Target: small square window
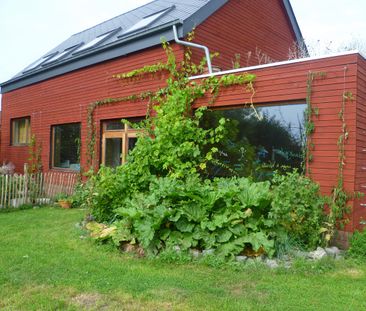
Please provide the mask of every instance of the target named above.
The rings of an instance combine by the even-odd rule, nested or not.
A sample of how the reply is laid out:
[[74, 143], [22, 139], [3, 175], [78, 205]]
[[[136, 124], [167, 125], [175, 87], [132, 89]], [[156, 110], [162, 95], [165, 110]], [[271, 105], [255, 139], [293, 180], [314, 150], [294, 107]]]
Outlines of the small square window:
[[30, 142], [30, 117], [24, 117], [22, 118], [12, 119], [11, 122], [11, 145], [17, 146], [18, 145], [28, 145]]

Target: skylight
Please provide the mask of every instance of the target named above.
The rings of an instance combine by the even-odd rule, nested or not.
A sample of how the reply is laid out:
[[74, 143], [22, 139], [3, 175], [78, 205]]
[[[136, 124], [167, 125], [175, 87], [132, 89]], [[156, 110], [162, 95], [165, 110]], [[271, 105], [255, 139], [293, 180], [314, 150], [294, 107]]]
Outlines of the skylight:
[[120, 26], [119, 28], [113, 30], [99, 36], [84, 45], [83, 45], [74, 51], [74, 53], [78, 53], [80, 52], [96, 46], [109, 38], [120, 31], [121, 30]]
[[35, 62], [31, 64], [31, 65], [26, 68], [25, 69], [23, 72], [29, 71], [33, 69], [34, 69], [42, 64], [48, 60], [55, 55], [53, 54], [51, 55], [50, 55], [43, 57]]
[[134, 25], [126, 30], [123, 34], [125, 34], [137, 31], [138, 30], [144, 28], [148, 26], [158, 19], [170, 10], [173, 7], [171, 7], [147, 16], [145, 17]]
[[104, 39], [110, 34], [108, 33], [103, 35], [102, 35], [94, 39], [86, 44], [82, 46], [77, 50], [78, 52], [81, 51], [88, 49], [96, 45]]
[[45, 64], [47, 64], [51, 62], [54, 62], [62, 58], [68, 54], [73, 50], [74, 50], [76, 46], [74, 46], [66, 49], [62, 52], [57, 54], [50, 58], [45, 61]]

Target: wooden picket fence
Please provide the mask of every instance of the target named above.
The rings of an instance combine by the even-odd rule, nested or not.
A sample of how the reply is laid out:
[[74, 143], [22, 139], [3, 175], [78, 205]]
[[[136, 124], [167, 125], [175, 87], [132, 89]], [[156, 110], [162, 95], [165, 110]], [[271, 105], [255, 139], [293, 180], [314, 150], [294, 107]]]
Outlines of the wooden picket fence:
[[60, 194], [72, 195], [74, 191], [79, 175], [76, 173], [46, 172], [48, 173], [24, 174], [4, 175], [0, 175], [0, 208], [15, 208], [25, 204], [48, 204], [54, 201], [55, 198]]

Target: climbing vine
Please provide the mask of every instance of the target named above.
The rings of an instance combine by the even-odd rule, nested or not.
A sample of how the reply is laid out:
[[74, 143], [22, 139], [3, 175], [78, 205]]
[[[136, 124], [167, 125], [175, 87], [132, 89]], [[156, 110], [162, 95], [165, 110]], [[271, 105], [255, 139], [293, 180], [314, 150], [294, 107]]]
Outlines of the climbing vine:
[[[197, 65], [192, 62], [191, 52], [188, 48], [185, 53], [183, 61], [177, 64], [175, 56], [171, 47], [168, 42], [163, 42], [163, 47], [167, 56], [167, 63], [159, 63], [147, 66], [125, 73], [117, 74], [113, 76], [114, 78], [127, 81], [148, 74], [155, 74], [162, 71], [168, 71], [169, 75], [167, 82], [167, 87], [152, 91], [151, 90], [140, 93], [118, 98], [109, 98], [94, 102], [88, 106], [87, 115], [87, 121], [88, 131], [87, 135], [88, 143], [87, 153], [88, 165], [94, 166], [96, 138], [96, 126], [94, 118], [95, 110], [99, 107], [111, 104], [134, 101], [148, 101], [146, 117], [149, 118], [152, 109], [164, 104], [164, 100], [174, 86], [187, 91], [187, 100], [191, 106], [197, 99], [204, 97], [207, 93], [210, 98], [208, 104], [211, 105], [216, 101], [221, 89], [231, 86], [244, 86], [245, 92], [251, 93], [249, 105], [253, 108], [253, 97], [255, 93], [253, 84], [255, 80], [255, 75], [246, 73], [238, 75], [233, 74], [225, 75], [219, 77], [213, 76], [203, 79], [199, 82], [191, 81], [187, 78], [193, 74], [202, 73], [204, 70], [205, 60], [203, 60]], [[212, 54], [213, 57], [218, 54]]]
[[332, 192], [332, 198], [330, 216], [333, 221], [338, 219], [342, 220], [339, 223], [342, 227], [346, 221], [343, 216], [351, 210], [347, 205], [348, 200], [354, 197], [358, 197], [360, 195], [357, 193], [351, 194], [346, 192], [344, 188], [344, 167], [346, 163], [345, 148], [346, 143], [348, 139], [349, 134], [345, 118], [346, 105], [353, 102], [354, 98], [352, 93], [348, 91], [344, 91], [342, 95], [341, 108], [338, 116], [341, 122], [341, 133], [339, 137], [337, 142], [338, 150], [338, 172], [337, 183]]
[[37, 143], [36, 136], [32, 134], [28, 149], [28, 154], [29, 154], [28, 158], [29, 164], [27, 173], [31, 174], [41, 172], [43, 167], [42, 166], [42, 160], [41, 156], [42, 152], [42, 145], [41, 143]]
[[[345, 148], [349, 135], [346, 122], [345, 115], [347, 103], [350, 103], [354, 100], [353, 93], [343, 90], [342, 97], [341, 108], [338, 115], [339, 119], [341, 122], [341, 133], [337, 141], [338, 153], [338, 171], [336, 184], [332, 190], [332, 195], [328, 202], [329, 207], [327, 235], [325, 240], [329, 240], [333, 236], [336, 224], [342, 227], [347, 221], [344, 217], [349, 211], [350, 209], [347, 203], [351, 198], [359, 197], [360, 193], [348, 193], [344, 188], [344, 167], [346, 163]], [[315, 130], [314, 116], [315, 117], [319, 116], [319, 109], [312, 106], [312, 92], [313, 82], [318, 78], [326, 78], [326, 72], [308, 72], [306, 100], [307, 104], [306, 117], [306, 127], [307, 145], [304, 152], [305, 166], [305, 172], [310, 176], [311, 174], [310, 163], [313, 159], [312, 150], [314, 150], [314, 145], [312, 141], [312, 136]]]
[[312, 134], [314, 133], [315, 129], [314, 117], [317, 117], [319, 114], [319, 108], [314, 108], [312, 104], [312, 93], [313, 83], [315, 79], [320, 78], [326, 78], [326, 72], [309, 72], [307, 77], [306, 88], [307, 86], [306, 93], [306, 100], [307, 108], [305, 112], [305, 132], [307, 140], [304, 150], [304, 171], [309, 177], [311, 174], [310, 163], [313, 159], [312, 151], [314, 150], [314, 145], [312, 141]]

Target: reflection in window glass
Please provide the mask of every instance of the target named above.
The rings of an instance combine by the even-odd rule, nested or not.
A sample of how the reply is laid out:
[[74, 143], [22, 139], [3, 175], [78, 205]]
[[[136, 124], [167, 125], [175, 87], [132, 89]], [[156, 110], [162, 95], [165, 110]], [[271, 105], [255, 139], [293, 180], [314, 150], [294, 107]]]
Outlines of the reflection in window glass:
[[111, 167], [114, 168], [120, 165], [121, 164], [122, 148], [122, 138], [106, 138], [105, 141], [105, 166]]
[[109, 131], [112, 130], [122, 130], [124, 129], [124, 125], [121, 120], [113, 120], [111, 121], [105, 122], [105, 130]]
[[135, 146], [137, 142], [137, 137], [129, 137], [128, 140], [128, 152], [134, 149]]
[[168, 11], [171, 9], [169, 8], [163, 10], [147, 16], [125, 31], [124, 34], [130, 33], [135, 31], [139, 30], [148, 26], [154, 22], [162, 16]]
[[52, 128], [52, 141], [53, 153], [52, 151], [53, 160], [52, 158], [53, 167], [58, 168], [62, 168], [76, 170], [80, 170], [80, 157], [79, 152], [80, 144], [79, 146], [80, 138], [80, 123], [74, 123], [70, 124], [66, 124], [54, 126]]
[[286, 166], [301, 169], [303, 158], [303, 148], [305, 141], [305, 114], [306, 104], [294, 104], [290, 105], [267, 106], [256, 109], [261, 118], [259, 118], [252, 108], [240, 108], [224, 110], [207, 111], [204, 115], [202, 122], [203, 127], [207, 128], [217, 126], [219, 120], [221, 117], [228, 119], [226, 124], [227, 136], [219, 146], [219, 153], [217, 158], [224, 165], [212, 165], [210, 168], [210, 175], [215, 176], [229, 176], [233, 175], [246, 176], [253, 176], [259, 178], [264, 178], [273, 171], [274, 167]]

